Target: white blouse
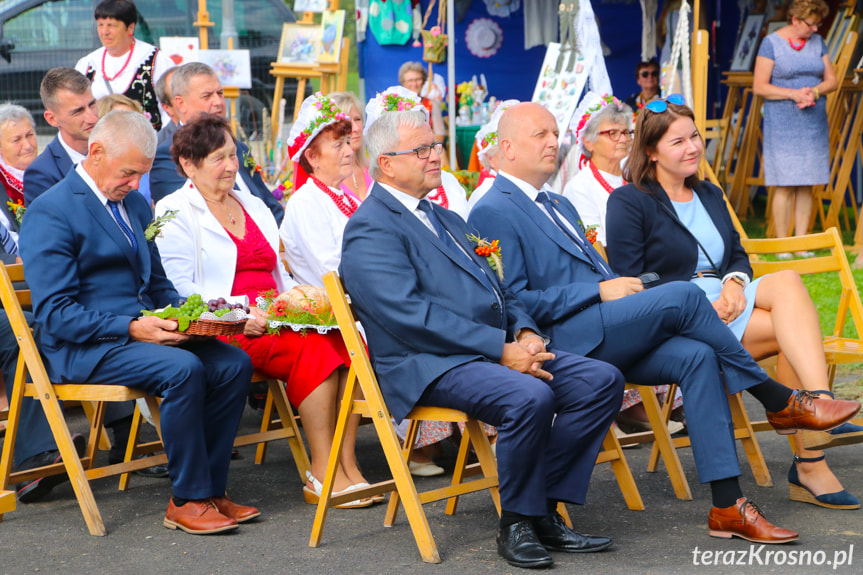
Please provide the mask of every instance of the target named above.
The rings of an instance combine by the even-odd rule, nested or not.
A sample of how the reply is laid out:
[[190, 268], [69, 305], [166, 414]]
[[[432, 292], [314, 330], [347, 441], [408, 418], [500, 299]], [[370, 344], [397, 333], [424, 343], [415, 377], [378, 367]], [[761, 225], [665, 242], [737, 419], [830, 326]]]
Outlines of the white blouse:
[[[310, 179], [292, 195], [285, 206], [285, 213], [279, 232], [285, 251], [285, 257], [295, 280], [300, 284], [307, 284], [323, 287], [322, 276], [331, 271], [336, 271], [340, 263], [343, 233], [349, 217], [343, 213], [332, 199], [317, 187], [316, 183]], [[347, 205], [351, 205], [342, 189], [328, 188]], [[356, 206], [358, 199], [350, 197]]]
[[[178, 210], [174, 219], [164, 224], [160, 235], [156, 240], [165, 272], [181, 296], [186, 297], [194, 293], [201, 294], [204, 301], [220, 297], [228, 299], [232, 291], [237, 264], [237, 246], [209, 209], [203, 197], [190, 180], [186, 180], [182, 188], [160, 200], [155, 207], [155, 217], [160, 217], [170, 210]], [[279, 249], [278, 228], [271, 211], [260, 199], [244, 191], [235, 189], [232, 193], [258, 227], [278, 257]], [[273, 275], [278, 291], [282, 293], [297, 285], [278, 260]]]
[[[562, 195], [571, 201], [579, 213], [584, 227], [597, 226], [597, 241], [607, 246], [606, 240], [605, 225], [607, 202], [610, 194], [593, 175], [589, 167], [585, 165], [566, 185]], [[623, 185], [623, 176], [614, 176], [608, 173], [598, 170], [609, 185], [614, 189]]]

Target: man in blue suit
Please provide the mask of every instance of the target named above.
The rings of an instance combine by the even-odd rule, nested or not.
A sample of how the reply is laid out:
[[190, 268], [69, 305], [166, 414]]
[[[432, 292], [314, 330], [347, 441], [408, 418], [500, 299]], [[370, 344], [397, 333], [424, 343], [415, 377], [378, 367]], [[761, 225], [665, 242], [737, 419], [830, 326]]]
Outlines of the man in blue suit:
[[483, 259], [475, 255], [463, 220], [423, 198], [440, 185], [440, 147], [422, 112], [387, 112], [371, 127], [367, 140], [376, 185], [345, 228], [341, 273], [368, 338], [370, 352], [382, 391], [395, 420], [402, 419], [415, 404], [459, 409], [498, 428], [497, 454], [502, 514], [497, 540], [499, 554], [518, 567], [547, 567], [553, 563], [547, 549], [571, 552], [599, 551], [612, 544], [608, 538], [581, 535], [567, 528], [555, 510], [559, 500], [582, 505], [598, 451], [622, 397], [622, 375], [608, 364], [545, 348], [549, 342]]
[[[170, 86], [176, 111], [182, 124], [188, 121], [199, 113], [209, 113], [224, 117], [226, 112], [224, 92], [217, 75], [210, 67], [202, 63], [192, 62], [174, 69]], [[262, 200], [271, 211], [279, 226], [284, 216], [284, 209], [263, 181], [257, 165], [248, 147], [241, 142], [237, 142], [237, 152], [240, 162], [239, 172], [242, 178], [237, 178], [236, 186], [243, 188]], [[177, 167], [171, 156], [172, 139], [159, 145], [150, 175], [150, 193], [154, 203], [183, 186], [185, 179], [177, 172]]]
[[29, 206], [33, 200], [66, 176], [74, 165], [82, 161], [87, 154], [89, 136], [98, 119], [96, 101], [91, 92], [89, 79], [73, 68], [60, 67], [49, 70], [41, 82], [40, 91], [41, 100], [45, 109], [44, 116], [48, 124], [58, 129], [58, 134], [26, 170], [24, 176], [24, 187], [25, 205]]
[[471, 212], [468, 224], [482, 235], [500, 242], [507, 285], [559, 348], [611, 363], [623, 371], [629, 381], [644, 384], [680, 383], [682, 389], [693, 452], [701, 481], [711, 483], [714, 506], [709, 515], [712, 535], [720, 532], [766, 543], [783, 543], [798, 538], [795, 532], [774, 527], [762, 518], [754, 531], [751, 517], [758, 517], [757, 508], [743, 497], [737, 478], [740, 474], [726, 392], [750, 391], [766, 408], [768, 418], [777, 430], [837, 425], [860, 409], [858, 403], [822, 400], [807, 392], [795, 393], [767, 376], [718, 317], [702, 290], [687, 282], [674, 282], [645, 291], [641, 278], [617, 277], [585, 237], [577, 211], [567, 199], [542, 188], [557, 167], [558, 133], [554, 116], [538, 104], [524, 103], [507, 110], [500, 120], [499, 135], [501, 169], [492, 187]]
[[235, 504], [226, 495], [228, 464], [253, 370], [246, 353], [220, 341], [196, 339], [177, 331], [177, 322], [153, 317], [141, 317], [141, 310], [177, 304], [179, 296], [165, 275], [155, 243], [146, 240], [143, 232], [152, 219], [149, 207], [139, 194], [130, 194], [143, 174], [149, 171], [156, 146], [156, 134], [143, 114], [116, 110], [103, 118], [91, 132], [88, 157], [63, 179], [29, 206], [22, 226], [21, 251], [33, 301], [34, 314], [40, 327], [39, 343], [51, 381], [59, 383], [117, 384], [130, 386], [163, 398], [161, 405], [162, 432], [174, 494], [164, 520], [165, 526], [197, 534], [226, 531], [259, 514], [256, 509]]
[[[27, 207], [37, 197], [60, 181], [72, 170], [73, 166], [86, 158], [89, 134], [97, 122], [96, 101], [92, 95], [89, 80], [74, 68], [58, 67], [47, 72], [40, 85], [40, 95], [45, 109], [44, 116], [47, 122], [58, 129], [58, 134], [26, 170], [24, 176], [24, 194]], [[23, 470], [41, 466], [49, 462], [59, 461], [59, 454], [44, 413], [37, 401], [24, 397], [15, 454], [17, 469]], [[122, 461], [130, 431], [134, 402], [109, 404], [104, 422], [112, 434], [112, 449], [109, 455], [111, 462]], [[57, 483], [66, 480], [65, 475], [37, 479], [17, 485], [18, 500], [24, 503], [34, 502], [46, 496]], [[152, 477], [167, 477], [167, 470], [163, 465], [136, 471], [141, 475]], [[11, 385], [7, 392], [11, 394]]]

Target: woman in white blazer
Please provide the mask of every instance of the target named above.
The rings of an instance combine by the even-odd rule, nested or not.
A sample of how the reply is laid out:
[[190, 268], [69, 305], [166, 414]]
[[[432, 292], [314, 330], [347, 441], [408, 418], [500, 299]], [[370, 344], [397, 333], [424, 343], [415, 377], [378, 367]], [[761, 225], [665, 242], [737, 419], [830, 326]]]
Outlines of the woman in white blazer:
[[[339, 400], [351, 361], [340, 335], [334, 331], [323, 335], [316, 332], [300, 333], [287, 329], [274, 334], [267, 334], [266, 314], [254, 306], [258, 295], [274, 290], [281, 293], [298, 285], [284, 269], [278, 257], [279, 238], [277, 225], [270, 211], [260, 199], [234, 187], [238, 169], [247, 169], [238, 161], [236, 143], [225, 120], [208, 113], [181, 127], [174, 136], [172, 155], [182, 175], [188, 178], [182, 187], [156, 204], [157, 217], [176, 210], [175, 217], [164, 224], [156, 240], [165, 270], [182, 297], [198, 293], [206, 300], [222, 297], [249, 299], [255, 319], [248, 320], [244, 335], [226, 337], [249, 354], [256, 369], [287, 383], [287, 395], [300, 414], [310, 447], [312, 468], [304, 492], [307, 503], [317, 503], [335, 428]], [[347, 436], [334, 491], [345, 492], [367, 484], [358, 467], [354, 452], [357, 419], [351, 434]], [[364, 507], [372, 504], [371, 498], [346, 503], [344, 507]]]

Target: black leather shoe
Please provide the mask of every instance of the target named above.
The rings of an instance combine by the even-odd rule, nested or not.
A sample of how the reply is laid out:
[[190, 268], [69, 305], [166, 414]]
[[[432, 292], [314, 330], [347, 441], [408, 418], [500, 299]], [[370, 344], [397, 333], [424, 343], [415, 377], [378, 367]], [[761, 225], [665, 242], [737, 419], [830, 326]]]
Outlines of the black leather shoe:
[[522, 568], [544, 568], [552, 566], [553, 560], [538, 539], [530, 519], [526, 519], [499, 530], [497, 537], [497, 543], [498, 553], [511, 565]]
[[[169, 473], [166, 465], [156, 465], [154, 466], [140, 469], [133, 471], [134, 474], [140, 476], [150, 478], [169, 478]], [[109, 455], [109, 464], [115, 464], [122, 463], [123, 459], [122, 457], [118, 459], [115, 457]], [[137, 458], [139, 459], [146, 457], [152, 457], [153, 454], [146, 454], [144, 455]]]
[[534, 522], [534, 528], [540, 543], [546, 548], [551, 550], [572, 553], [584, 553], [601, 551], [611, 546], [612, 542], [608, 537], [584, 535], [578, 533], [569, 528], [559, 514], [556, 512]]
[[[38, 478], [28, 482], [23, 482], [16, 485], [17, 499], [22, 503], [29, 503], [37, 501], [43, 498], [55, 487], [68, 480], [68, 475], [64, 473]], [[59, 463], [62, 459], [58, 450], [52, 450], [35, 455], [25, 460], [17, 467], [17, 471], [22, 471]], [[74, 434], [72, 438], [74, 446], [79, 457], [83, 456], [86, 448], [86, 438], [80, 434]]]

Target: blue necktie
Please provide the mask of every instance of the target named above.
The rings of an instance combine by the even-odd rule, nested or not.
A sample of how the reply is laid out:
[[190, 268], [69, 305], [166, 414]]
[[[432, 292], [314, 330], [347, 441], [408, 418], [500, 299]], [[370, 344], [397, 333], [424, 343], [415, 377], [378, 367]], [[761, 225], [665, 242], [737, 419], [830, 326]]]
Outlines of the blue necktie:
[[588, 258], [600, 274], [607, 279], [613, 279], [614, 276], [608, 267], [606, 263], [591, 246], [587, 246], [586, 242], [577, 233], [573, 233], [563, 222], [557, 210], [554, 202], [550, 197], [547, 192], [540, 192], [535, 200], [542, 204], [557, 225], [578, 247]]
[[107, 203], [110, 208], [115, 220], [130, 242], [134, 252], [137, 253], [138, 249], [137, 241], [133, 232], [122, 216], [119, 210], [118, 203], [114, 201], [108, 200]]
[[451, 251], [461, 258], [462, 262], [476, 269], [484, 285], [491, 290], [497, 295], [497, 292], [486, 275], [484, 270], [455, 242], [437, 217], [433, 210], [431, 202], [427, 200], [420, 200], [418, 208], [425, 212], [437, 235]]
[[0, 243], [6, 252], [7, 254], [15, 256], [19, 255], [18, 247], [14, 239], [6, 228], [6, 227], [0, 224]]

